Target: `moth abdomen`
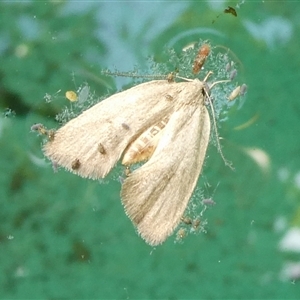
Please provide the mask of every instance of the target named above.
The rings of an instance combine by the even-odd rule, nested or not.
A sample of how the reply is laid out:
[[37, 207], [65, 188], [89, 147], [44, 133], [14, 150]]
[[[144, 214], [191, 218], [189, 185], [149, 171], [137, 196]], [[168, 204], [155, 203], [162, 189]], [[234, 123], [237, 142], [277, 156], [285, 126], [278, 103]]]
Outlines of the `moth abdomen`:
[[129, 145], [123, 157], [122, 164], [125, 165], [129, 165], [133, 164], [147, 160], [151, 157], [155, 150], [160, 139], [162, 133], [169, 120], [169, 115], [157, 123], [149, 128], [145, 131], [135, 140]]

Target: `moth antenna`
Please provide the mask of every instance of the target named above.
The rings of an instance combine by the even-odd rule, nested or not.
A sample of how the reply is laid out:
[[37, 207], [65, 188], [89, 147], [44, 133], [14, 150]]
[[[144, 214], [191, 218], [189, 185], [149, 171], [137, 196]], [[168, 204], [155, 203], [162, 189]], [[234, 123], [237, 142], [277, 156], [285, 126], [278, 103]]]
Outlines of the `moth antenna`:
[[[216, 85], [220, 83], [224, 83], [231, 82], [231, 80], [219, 80], [221, 81], [217, 81], [213, 83], [212, 84], [209, 88], [210, 89], [211, 89]], [[214, 74], [213, 73], [212, 71], [209, 71], [203, 80], [203, 82], [206, 82], [210, 75]]]
[[191, 79], [179, 76], [175, 75], [177, 76], [175, 77], [189, 82], [193, 81], [193, 79]]
[[210, 87], [211, 90], [216, 84], [223, 83], [231, 82], [231, 80], [219, 80], [221, 81], [217, 81], [213, 83]]
[[[210, 97], [207, 90], [205, 88], [204, 90], [206, 95], [208, 99], [211, 110], [212, 111], [213, 123], [214, 130], [217, 138], [217, 148], [226, 166], [233, 170], [235, 169], [232, 166], [232, 162], [228, 161], [225, 157], [222, 151], [221, 146], [219, 140], [219, 135], [216, 123], [215, 113], [211, 98]], [[212, 89], [216, 84], [230, 82], [230, 80], [220, 80], [222, 81], [217, 81], [212, 84], [209, 88], [210, 89]], [[206, 82], [210, 75], [214, 74], [213, 73], [212, 71], [209, 71], [205, 77], [203, 81]]]
[[209, 71], [203, 80], [203, 82], [206, 82], [210, 75], [214, 74], [213, 73], [212, 71]]
[[[225, 157], [222, 151], [221, 146], [219, 140], [219, 135], [216, 123], [216, 121], [214, 109], [211, 98], [210, 97], [206, 89], [204, 89], [206, 95], [208, 99], [210, 107], [212, 112], [213, 124], [214, 129], [217, 139], [217, 147], [218, 151], [220, 154], [226, 166], [228, 166], [231, 170], [235, 170], [234, 169], [232, 165], [232, 162], [228, 161]], [[217, 83], [223, 82], [225, 81], [220, 81]], [[227, 80], [226, 81], [227, 83]]]
[[147, 75], [138, 74], [134, 71], [130, 72], [113, 72], [108, 70], [104, 70], [103, 69], [102, 74], [112, 76], [124, 77], [139, 78], [156, 79], [165, 79], [166, 77], [166, 75]]

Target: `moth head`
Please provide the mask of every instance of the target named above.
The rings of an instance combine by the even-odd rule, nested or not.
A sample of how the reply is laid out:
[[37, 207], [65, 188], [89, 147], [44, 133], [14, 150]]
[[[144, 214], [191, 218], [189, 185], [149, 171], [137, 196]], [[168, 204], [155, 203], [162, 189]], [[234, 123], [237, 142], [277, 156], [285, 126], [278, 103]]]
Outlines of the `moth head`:
[[210, 95], [211, 93], [211, 89], [209, 83], [205, 82], [203, 82], [203, 87], [202, 92], [204, 99], [204, 103], [205, 105], [209, 105], [209, 98], [211, 102], [213, 100]]
[[212, 98], [210, 96], [212, 87], [214, 86], [214, 83], [208, 83], [207, 81], [210, 75], [214, 74], [213, 73], [212, 71], [209, 71], [205, 77], [203, 81], [203, 87], [202, 91], [204, 98], [204, 103], [205, 105], [209, 105], [210, 102], [212, 102]]
[[209, 71], [205, 77], [203, 81], [203, 88], [202, 93], [203, 91], [204, 101], [205, 105], [209, 105], [208, 104], [213, 102], [213, 98], [210, 96], [212, 88], [216, 85], [222, 83], [226, 83], [232, 81], [230, 80], [223, 80], [217, 81], [210, 83], [212, 82], [207, 82], [208, 79], [211, 74], [212, 76], [213, 72], [211, 71]]

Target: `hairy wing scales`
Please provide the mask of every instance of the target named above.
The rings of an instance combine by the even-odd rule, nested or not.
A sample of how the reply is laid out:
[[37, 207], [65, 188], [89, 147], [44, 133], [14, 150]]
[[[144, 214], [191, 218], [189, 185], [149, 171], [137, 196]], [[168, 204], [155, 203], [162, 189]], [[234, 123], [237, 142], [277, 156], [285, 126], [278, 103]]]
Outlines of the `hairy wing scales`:
[[186, 207], [194, 189], [201, 171], [208, 143], [210, 130], [210, 122], [207, 110], [203, 105], [198, 103], [198, 106], [188, 105], [184, 106], [172, 115], [169, 122], [166, 127], [158, 146], [150, 160], [138, 169], [131, 173], [129, 177], [125, 179], [121, 192], [121, 196], [126, 212], [136, 226], [140, 234], [149, 244], [154, 245], [162, 243], [174, 230], [180, 221]]
[[[56, 131], [54, 139], [45, 144], [43, 148], [45, 155], [58, 164], [64, 167], [70, 171], [83, 177], [87, 177], [95, 179], [105, 177], [118, 160], [127, 146], [135, 137], [160, 120], [166, 115], [172, 112], [176, 101], [176, 97], [180, 92], [182, 88], [182, 83], [168, 83], [167, 81], [160, 80], [144, 83], [125, 91], [115, 94], [104, 100], [87, 110], [77, 117], [73, 119]], [[72, 162], [77, 159], [81, 162], [80, 167], [76, 169], [72, 169]], [[100, 142], [105, 150], [105, 155], [101, 154], [97, 148]], [[172, 101], [167, 101], [165, 95], [170, 94], [174, 97]], [[128, 124], [128, 129], [124, 128], [123, 123]]]

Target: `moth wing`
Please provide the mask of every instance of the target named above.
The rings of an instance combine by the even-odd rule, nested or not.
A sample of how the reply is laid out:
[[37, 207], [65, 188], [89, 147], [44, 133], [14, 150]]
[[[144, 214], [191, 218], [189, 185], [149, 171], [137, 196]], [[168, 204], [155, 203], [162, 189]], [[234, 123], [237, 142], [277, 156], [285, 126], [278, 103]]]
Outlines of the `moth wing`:
[[121, 196], [126, 212], [136, 227], [139, 233], [145, 241], [151, 245], [156, 245], [162, 243], [174, 230], [178, 224], [187, 206], [188, 202], [191, 197], [201, 171], [209, 139], [210, 131], [210, 121], [208, 112], [205, 106], [184, 105], [182, 108], [172, 114], [169, 122], [155, 151], [149, 161], [133, 172], [126, 178], [122, 187]]
[[[138, 85], [132, 88], [113, 95], [102, 101], [85, 111], [77, 117], [71, 120], [55, 132], [54, 138], [46, 143], [43, 148], [45, 155], [58, 164], [75, 173], [83, 177], [87, 177], [95, 179], [105, 177], [118, 160], [127, 146], [133, 139], [159, 120], [163, 118], [166, 114], [170, 114], [176, 101], [168, 101], [166, 96], [171, 93], [178, 94], [178, 89], [181, 89], [180, 84], [172, 83], [162, 80], [152, 81]], [[76, 161], [76, 167], [73, 166]]]

